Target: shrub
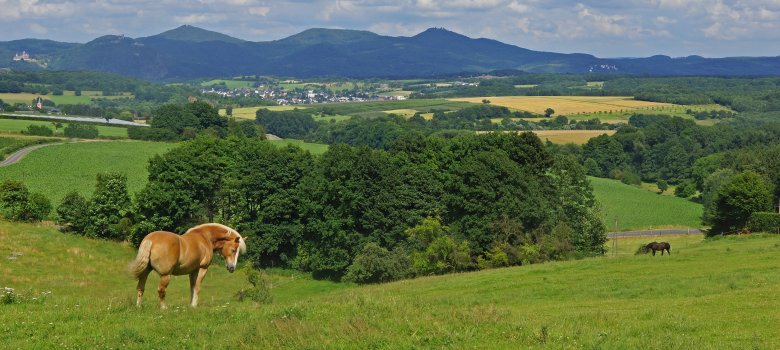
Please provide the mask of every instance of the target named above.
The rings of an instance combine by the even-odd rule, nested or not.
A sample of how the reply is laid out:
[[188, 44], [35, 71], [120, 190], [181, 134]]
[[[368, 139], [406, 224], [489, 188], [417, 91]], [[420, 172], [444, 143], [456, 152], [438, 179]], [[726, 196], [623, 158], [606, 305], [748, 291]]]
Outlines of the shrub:
[[753, 212], [748, 221], [748, 229], [752, 232], [759, 232], [780, 233], [780, 213], [766, 212]]
[[690, 181], [684, 181], [675, 188], [675, 193], [674, 191], [675, 196], [683, 198], [688, 198], [692, 196], [696, 193], [696, 189], [694, 184]]
[[236, 296], [239, 301], [251, 300], [257, 303], [266, 304], [272, 302], [272, 296], [270, 292], [270, 283], [258, 270], [248, 267], [244, 269], [248, 281], [250, 286], [239, 291]]
[[97, 175], [97, 181], [96, 188], [89, 205], [89, 219], [86, 231], [87, 235], [95, 237], [122, 240], [128, 237], [129, 229], [129, 225], [125, 232], [116, 230], [125, 226], [117, 226], [122, 219], [127, 217], [130, 213], [131, 205], [131, 201], [127, 189], [127, 176], [117, 173], [101, 173]]
[[29, 125], [26, 131], [23, 131], [24, 134], [39, 136], [52, 136], [53, 134], [53, 130], [46, 126], [42, 125]]
[[0, 184], [0, 208], [2, 208], [3, 214], [7, 219], [14, 221], [25, 221], [34, 222], [43, 220], [51, 210], [51, 205], [49, 200], [43, 194], [37, 193], [30, 193], [26, 186], [18, 181], [8, 180]]
[[398, 249], [391, 252], [375, 243], [371, 242], [363, 246], [362, 250], [355, 258], [353, 262], [348, 268], [343, 280], [358, 283], [378, 283], [391, 281], [401, 279], [408, 276], [409, 268], [409, 261], [407, 256], [402, 250]]
[[67, 232], [73, 232], [81, 234], [84, 234], [89, 219], [88, 216], [88, 209], [89, 203], [85, 198], [76, 191], [72, 191], [65, 196], [56, 210], [57, 214], [56, 224], [61, 225], [61, 230]]
[[98, 134], [97, 126], [89, 124], [70, 123], [64, 128], [64, 134], [66, 137], [77, 138], [81, 138], [92, 139], [97, 138]]
[[175, 141], [179, 138], [173, 131], [166, 129], [159, 128], [141, 127], [134, 126], [127, 129], [128, 133], [128, 137], [135, 140], [158, 141]]

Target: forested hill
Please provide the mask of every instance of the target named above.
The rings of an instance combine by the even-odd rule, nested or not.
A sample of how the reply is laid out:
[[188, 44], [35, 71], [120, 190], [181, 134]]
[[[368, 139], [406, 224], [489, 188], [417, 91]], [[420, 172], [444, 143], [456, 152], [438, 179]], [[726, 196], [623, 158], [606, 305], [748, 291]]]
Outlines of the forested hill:
[[[92, 70], [110, 72], [151, 80], [179, 80], [205, 77], [255, 74], [304, 77], [320, 76], [371, 77], [377, 76], [390, 77], [425, 76], [463, 72], [484, 72], [501, 69], [518, 69], [531, 72], [558, 72], [565, 73], [608, 72], [659, 75], [780, 75], [780, 57], [760, 57], [706, 58], [695, 56], [677, 58], [663, 57], [605, 59], [586, 54], [568, 54], [534, 51], [485, 38], [474, 39], [440, 28], [432, 28], [411, 37], [384, 36], [366, 31], [323, 29], [310, 29], [284, 39], [266, 42], [251, 42], [191, 26], [183, 26], [157, 35], [136, 39], [123, 36], [105, 35], [84, 44], [69, 44], [36, 40], [21, 40], [0, 43], [0, 66], [21, 69]], [[28, 51], [36, 62], [13, 62], [13, 54], [21, 51]]]

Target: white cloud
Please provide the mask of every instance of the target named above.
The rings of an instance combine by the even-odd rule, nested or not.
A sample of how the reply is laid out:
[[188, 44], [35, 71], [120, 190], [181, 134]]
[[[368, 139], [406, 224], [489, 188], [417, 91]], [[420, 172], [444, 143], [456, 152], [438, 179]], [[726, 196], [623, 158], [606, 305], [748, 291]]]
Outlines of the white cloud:
[[264, 6], [259, 6], [255, 7], [249, 7], [248, 12], [252, 15], [265, 17], [270, 11], [270, 7]]

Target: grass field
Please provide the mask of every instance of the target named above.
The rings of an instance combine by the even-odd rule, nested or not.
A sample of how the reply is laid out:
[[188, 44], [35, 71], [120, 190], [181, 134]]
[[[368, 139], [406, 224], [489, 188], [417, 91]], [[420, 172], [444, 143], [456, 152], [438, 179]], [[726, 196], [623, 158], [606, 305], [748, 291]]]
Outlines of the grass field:
[[324, 153], [329, 147], [327, 144], [307, 143], [302, 140], [292, 139], [284, 139], [280, 140], [270, 140], [271, 143], [279, 147], [282, 147], [288, 145], [293, 145], [309, 151], [311, 153], [316, 155]]
[[206, 81], [201, 83], [201, 86], [209, 86], [222, 83], [225, 83], [228, 89], [238, 89], [246, 87], [253, 87], [254, 82], [250, 81], [235, 80], [227, 79], [216, 79], [214, 80]]
[[[590, 181], [594, 189], [594, 194], [602, 207], [602, 217], [609, 231], [622, 231], [644, 229], [681, 227], [701, 227], [702, 205], [676, 197], [662, 195], [637, 187], [624, 184], [617, 180], [589, 177]], [[617, 219], [617, 226], [614, 225]]]
[[[416, 99], [412, 100], [390, 101], [355, 102], [327, 104], [327, 107], [340, 115], [364, 115], [370, 113], [384, 115], [384, 111], [401, 110], [412, 110], [427, 113], [433, 110], [456, 110], [473, 105], [472, 103], [464, 102], [455, 102], [442, 99]], [[321, 106], [315, 105], [304, 105], [304, 106], [316, 108]]]
[[[54, 131], [55, 129], [53, 123], [48, 121], [23, 120], [17, 119], [0, 119], [0, 133], [19, 133], [24, 130], [27, 130], [28, 125], [42, 125], [48, 127]], [[98, 125], [97, 127], [99, 136], [113, 137], [128, 138], [127, 128], [110, 126]], [[55, 131], [56, 135], [54, 136], [63, 136], [63, 128]], [[62, 123], [63, 127], [67, 126], [67, 123]]]
[[128, 141], [111, 141], [107, 142], [89, 142], [50, 146], [32, 152], [16, 163], [0, 169], [0, 181], [8, 179], [23, 181], [31, 191], [44, 193], [52, 202], [54, 206], [58, 205], [66, 193], [75, 190], [88, 197], [92, 195], [96, 181], [96, 174], [100, 172], [114, 171], [126, 174], [128, 178], [128, 188], [131, 194], [141, 189], [147, 181], [147, 172], [146, 168], [148, 159], [154, 155], [164, 153], [176, 145], [167, 143]]
[[[0, 330], [5, 348], [150, 348], [353, 349], [471, 348], [490, 349], [774, 349], [780, 347], [778, 332], [780, 301], [776, 296], [780, 291], [780, 236], [736, 236], [702, 242], [700, 237], [668, 238], [673, 248], [669, 257], [629, 254], [432, 277], [362, 287], [312, 280], [298, 273], [271, 273], [273, 303], [265, 305], [236, 302], [235, 293], [248, 285], [240, 272], [228, 275], [221, 260], [215, 261], [203, 282], [199, 309], [188, 309], [187, 277], [174, 277], [168, 289], [168, 311], [156, 308], [156, 274], [149, 278], [143, 308], [134, 308], [134, 282], [126, 275], [125, 266], [135, 255], [133, 249], [123, 244], [84, 239], [60, 233], [50, 227], [0, 222], [0, 287], [14, 288], [15, 302], [0, 305]], [[641, 242], [621, 241], [628, 253]]]
[[82, 92], [82, 96], [75, 96], [75, 91], [64, 91], [62, 95], [44, 95], [28, 93], [0, 93], [0, 98], [6, 103], [12, 104], [17, 103], [24, 103], [28, 105], [32, 104], [32, 101], [39, 96], [52, 101], [57, 105], [64, 104], [89, 104], [93, 98], [98, 97], [110, 99], [119, 98], [133, 98], [133, 94], [123, 93], [122, 95], [114, 96], [102, 96], [100, 92], [92, 91]]

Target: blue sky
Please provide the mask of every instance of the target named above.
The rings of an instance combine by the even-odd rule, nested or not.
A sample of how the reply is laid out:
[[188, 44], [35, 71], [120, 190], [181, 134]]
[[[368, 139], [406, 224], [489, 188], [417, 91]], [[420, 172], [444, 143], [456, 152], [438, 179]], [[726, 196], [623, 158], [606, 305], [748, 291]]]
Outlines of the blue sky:
[[149, 36], [187, 23], [247, 40], [260, 41], [279, 39], [313, 27], [369, 30], [383, 35], [411, 36], [430, 27], [443, 27], [471, 37], [487, 37], [534, 50], [571, 53], [582, 52], [604, 57], [631, 57], [664, 54], [672, 56], [700, 55], [708, 57], [741, 56], [780, 56], [780, 0], [609, 0], [601, 1], [539, 0], [302, 0], [280, 1], [248, 0], [68, 0], [54, 1], [32, 0], [0, 0], [0, 41], [28, 38], [46, 38], [60, 41], [85, 42], [105, 34], [122, 34], [132, 37]]

